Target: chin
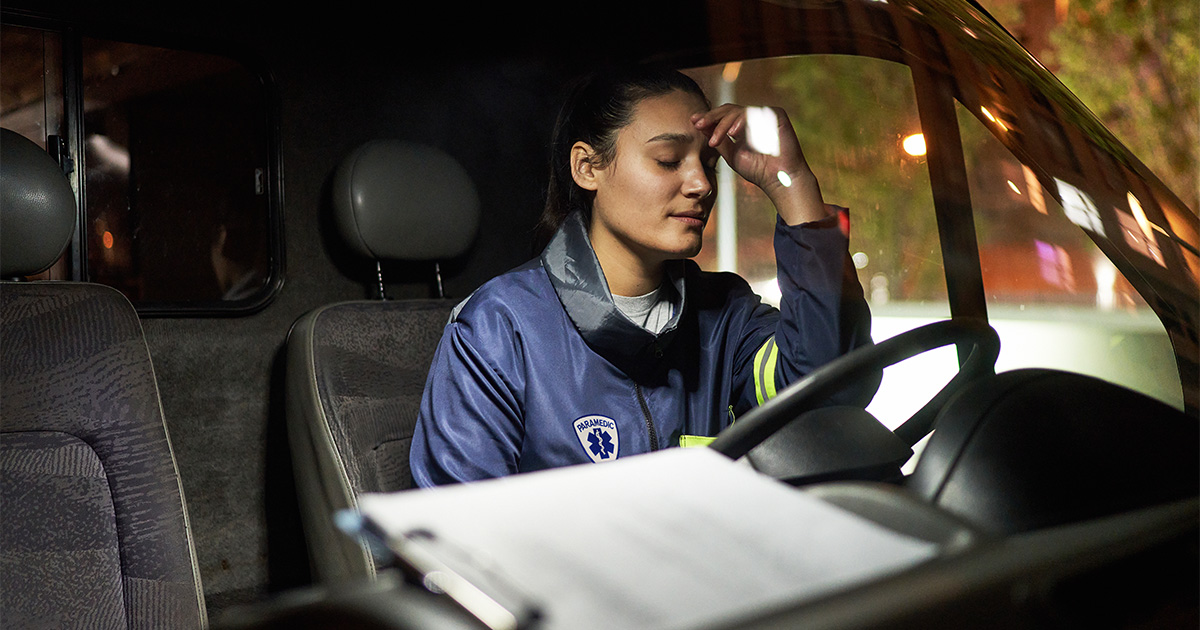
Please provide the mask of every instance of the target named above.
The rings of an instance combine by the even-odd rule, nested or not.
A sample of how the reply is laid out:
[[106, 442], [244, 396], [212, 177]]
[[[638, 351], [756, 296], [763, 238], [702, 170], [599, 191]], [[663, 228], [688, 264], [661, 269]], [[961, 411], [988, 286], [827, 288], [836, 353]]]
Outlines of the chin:
[[673, 257], [677, 259], [687, 259], [692, 258], [698, 255], [702, 248], [702, 242], [698, 242], [677, 249]]

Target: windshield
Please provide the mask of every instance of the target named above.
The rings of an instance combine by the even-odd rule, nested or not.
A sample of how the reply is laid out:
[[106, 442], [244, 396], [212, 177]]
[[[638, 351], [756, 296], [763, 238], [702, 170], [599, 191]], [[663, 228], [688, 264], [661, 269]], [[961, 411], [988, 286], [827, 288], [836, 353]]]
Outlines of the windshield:
[[[684, 62], [715, 100], [770, 101], [788, 108], [829, 202], [851, 207], [851, 251], [876, 319], [873, 334], [877, 340], [947, 315], [987, 317], [1005, 342], [998, 369], [1032, 366], [1058, 367], [1099, 376], [1142, 391], [1179, 407], [1197, 407], [1197, 332], [1198, 223], [1195, 212], [1170, 191], [1037, 61], [981, 11], [950, 2], [849, 0], [845, 2], [710, 3], [711, 50]], [[741, 272], [768, 301], [776, 291], [770, 245], [771, 208], [748, 187], [717, 186], [721, 198], [701, 266]]]

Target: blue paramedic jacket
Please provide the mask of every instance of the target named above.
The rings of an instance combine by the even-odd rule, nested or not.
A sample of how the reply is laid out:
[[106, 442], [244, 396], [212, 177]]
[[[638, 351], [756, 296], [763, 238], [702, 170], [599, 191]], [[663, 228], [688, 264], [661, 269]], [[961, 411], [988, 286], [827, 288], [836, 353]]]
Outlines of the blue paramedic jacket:
[[[423, 487], [495, 477], [579, 463], [602, 462], [674, 446], [704, 443], [742, 414], [818, 367], [856, 347], [870, 343], [870, 315], [847, 251], [848, 241], [836, 217], [792, 227], [777, 219], [774, 241], [781, 294], [780, 310], [764, 303], [737, 274], [702, 272], [692, 260], [671, 262], [668, 271], [677, 304], [666, 328], [657, 336], [629, 320], [615, 306], [580, 215], [575, 212], [565, 222], [539, 257], [482, 285], [461, 307], [446, 327], [435, 354], [423, 396], [411, 448], [410, 464], [415, 484]], [[873, 381], [845, 390], [837, 402], [865, 405], [879, 382]]]

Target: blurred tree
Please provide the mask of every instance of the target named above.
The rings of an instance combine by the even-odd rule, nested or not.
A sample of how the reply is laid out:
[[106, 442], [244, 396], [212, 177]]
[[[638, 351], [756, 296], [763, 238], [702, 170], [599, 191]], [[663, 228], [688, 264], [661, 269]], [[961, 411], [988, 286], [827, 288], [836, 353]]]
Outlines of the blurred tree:
[[1183, 0], [991, 0], [993, 12], [1106, 126], [1195, 211], [1200, 211], [1200, 1]]
[[921, 131], [911, 74], [906, 66], [878, 59], [832, 55], [795, 58], [776, 76], [776, 87], [795, 104], [787, 108], [794, 127], [804, 143], [806, 156], [820, 180], [826, 200], [852, 208], [851, 249], [868, 255], [864, 285], [878, 273], [887, 279], [891, 299], [911, 301], [945, 300], [945, 283], [927, 167], [923, 155], [914, 156], [904, 152], [903, 138]]

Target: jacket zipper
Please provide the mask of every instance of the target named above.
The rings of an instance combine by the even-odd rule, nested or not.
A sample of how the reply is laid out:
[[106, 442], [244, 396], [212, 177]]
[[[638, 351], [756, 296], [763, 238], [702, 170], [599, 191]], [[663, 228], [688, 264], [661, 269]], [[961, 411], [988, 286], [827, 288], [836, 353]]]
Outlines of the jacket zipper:
[[649, 433], [650, 449], [651, 453], [659, 449], [658, 442], [657, 432], [654, 425], [651, 414], [641, 388], [639, 384], [635, 383], [635, 390], [644, 418]]

